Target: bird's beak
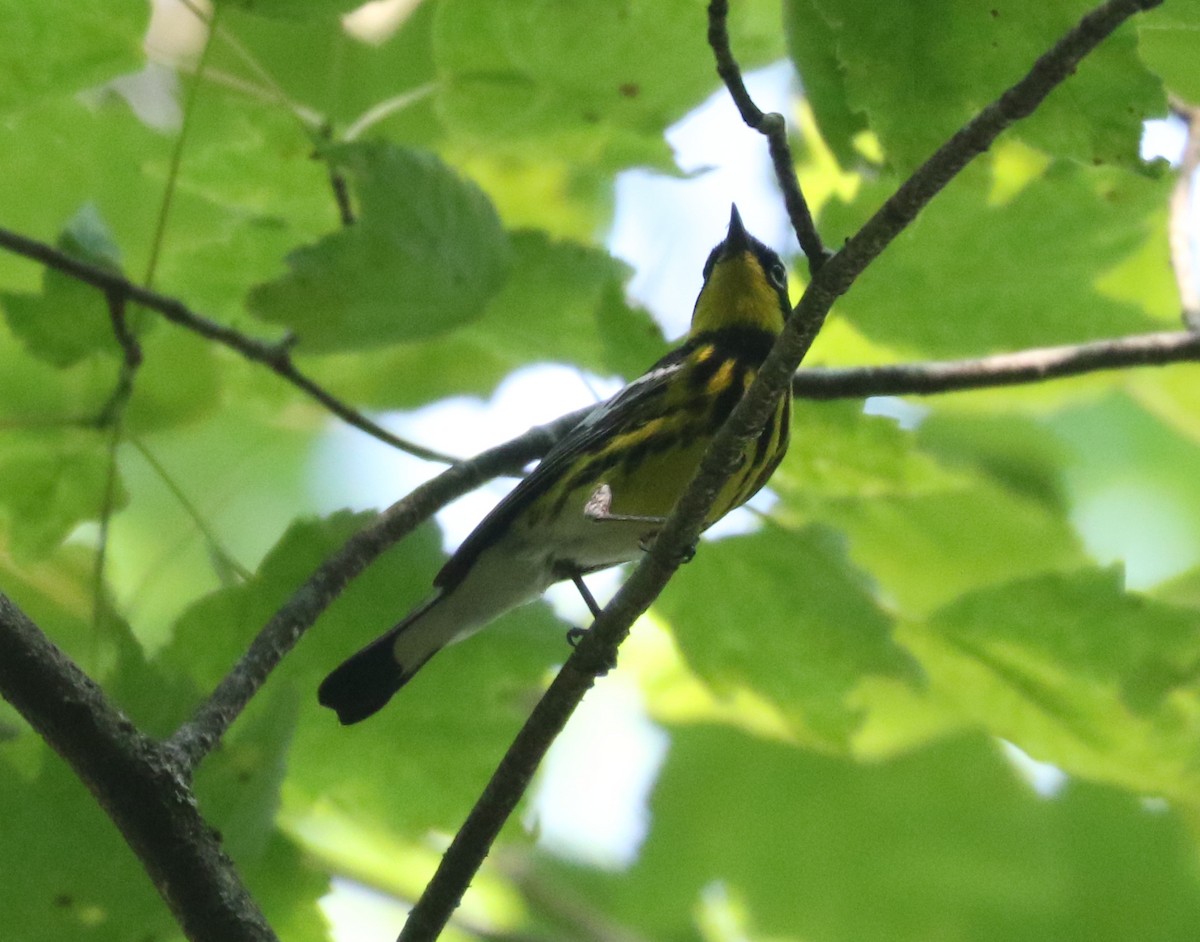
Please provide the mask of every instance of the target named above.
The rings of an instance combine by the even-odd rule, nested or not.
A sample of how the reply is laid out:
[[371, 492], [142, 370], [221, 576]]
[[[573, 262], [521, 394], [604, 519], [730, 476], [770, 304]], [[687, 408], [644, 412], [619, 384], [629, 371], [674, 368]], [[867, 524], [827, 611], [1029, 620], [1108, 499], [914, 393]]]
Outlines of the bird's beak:
[[744, 227], [736, 205], [732, 203], [728, 234], [725, 241], [725, 249], [723, 255], [728, 256], [741, 251], [749, 247], [749, 238]]

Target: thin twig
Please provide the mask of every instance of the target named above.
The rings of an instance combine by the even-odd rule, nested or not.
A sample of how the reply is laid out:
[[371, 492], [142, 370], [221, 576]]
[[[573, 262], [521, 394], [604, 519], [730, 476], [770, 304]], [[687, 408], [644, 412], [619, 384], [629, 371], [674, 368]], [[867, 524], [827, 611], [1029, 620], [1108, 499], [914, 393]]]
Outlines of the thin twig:
[[1071, 73], [1086, 54], [1135, 12], [1156, 5], [1159, 0], [1111, 0], [1088, 15], [1033, 66], [1029, 73], [940, 148], [851, 240], [816, 273], [794, 313], [751, 386], [706, 451], [698, 471], [645, 556], [572, 653], [517, 736], [451, 844], [401, 932], [399, 942], [430, 942], [440, 934], [528, 785], [550, 745], [597, 676], [610, 664], [633, 622], [659, 594], [698, 537], [702, 523], [721, 488], [734, 471], [745, 448], [765, 424], [779, 396], [788, 393], [796, 369], [837, 297], [844, 293], [856, 277], [909, 224], [923, 206], [1012, 122], [1028, 114]]
[[431, 95], [436, 90], [436, 83], [430, 82], [377, 103], [369, 108], [349, 124], [341, 135], [341, 140], [347, 142], [354, 141], [373, 126], [393, 114], [403, 110]]
[[106, 445], [107, 458], [104, 489], [98, 514], [99, 526], [97, 545], [92, 574], [92, 621], [95, 643], [99, 643], [104, 612], [104, 589], [111, 521], [117, 502], [117, 452], [122, 438], [124, 410], [132, 394], [136, 373], [142, 362], [142, 350], [128, 324], [125, 299], [118, 291], [104, 291], [115, 338], [122, 349], [123, 356], [115, 388], [95, 420], [97, 426], [109, 430]]
[[189, 720], [169, 740], [182, 768], [193, 769], [221, 738], [276, 666], [341, 591], [382, 553], [454, 499], [498, 475], [515, 472], [542, 454], [590, 410], [582, 409], [532, 430], [517, 438], [450, 467], [387, 509], [321, 564], [308, 580], [278, 609], [248, 647], [246, 652]]
[[118, 291], [105, 291], [105, 297], [115, 338], [122, 349], [123, 358], [115, 388], [92, 422], [96, 427], [107, 428], [115, 424], [132, 392], [135, 374], [142, 362], [142, 350], [128, 324], [125, 299]]
[[1187, 361], [1200, 361], [1200, 332], [1181, 331], [1142, 334], [1070, 345], [1032, 349], [971, 359], [846, 368], [814, 368], [798, 370], [793, 380], [793, 396], [813, 400], [895, 395], [928, 395], [1037, 382], [1099, 371], [1144, 366], [1158, 366]]
[[754, 102], [745, 86], [740, 69], [732, 53], [727, 26], [728, 0], [710, 0], [708, 8], [708, 42], [713, 52], [718, 72], [746, 124], [766, 137], [776, 177], [784, 197], [786, 208], [799, 242], [808, 260], [811, 274], [815, 274], [825, 262], [830, 254], [823, 244], [797, 176], [783, 116], [776, 113], [763, 113]]
[[296, 367], [290, 356], [291, 342], [269, 343], [250, 336], [193, 312], [183, 302], [137, 285], [120, 275], [83, 261], [44, 243], [0, 227], [0, 247], [34, 260], [107, 292], [115, 292], [123, 298], [155, 311], [173, 323], [234, 350], [247, 359], [265, 365], [278, 375], [307, 394], [345, 422], [397, 449], [426, 460], [452, 464], [458, 459], [394, 435], [335, 397]]
[[44, 635], [12, 601], [0, 593], [0, 692], [74, 771], [117, 826], [189, 939], [199, 942], [275, 942], [276, 937], [222, 849], [217, 832], [203, 819], [192, 795], [163, 746], [144, 736], [126, 716], [116, 709], [100, 687]]
[[1195, 212], [1196, 175], [1200, 164], [1200, 108], [1172, 101], [1172, 109], [1185, 123], [1187, 130], [1186, 142], [1177, 172], [1178, 178], [1170, 197], [1168, 230], [1172, 266], [1180, 298], [1184, 324], [1193, 330], [1200, 330], [1200, 274], [1197, 270], [1197, 246], [1193, 236], [1195, 228]]

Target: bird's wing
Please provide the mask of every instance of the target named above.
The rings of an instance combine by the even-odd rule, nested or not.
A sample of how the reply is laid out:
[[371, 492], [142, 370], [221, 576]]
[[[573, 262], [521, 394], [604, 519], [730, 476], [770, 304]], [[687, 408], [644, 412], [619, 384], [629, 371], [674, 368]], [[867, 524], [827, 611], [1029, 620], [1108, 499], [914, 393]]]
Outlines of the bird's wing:
[[433, 584], [448, 592], [462, 579], [478, 557], [528, 507], [556, 481], [580, 454], [588, 452], [599, 442], [609, 439], [623, 428], [632, 416], [645, 417], [646, 407], [657, 397], [664, 397], [672, 377], [685, 367], [686, 349], [680, 348], [666, 355], [648, 371], [590, 412], [550, 450], [533, 471], [515, 486], [467, 537], [435, 577]]

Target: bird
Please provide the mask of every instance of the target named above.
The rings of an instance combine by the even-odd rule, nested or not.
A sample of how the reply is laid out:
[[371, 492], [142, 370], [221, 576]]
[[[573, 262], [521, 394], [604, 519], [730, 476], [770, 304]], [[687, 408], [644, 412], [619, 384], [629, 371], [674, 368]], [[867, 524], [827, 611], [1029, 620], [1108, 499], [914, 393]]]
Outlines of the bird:
[[[318, 686], [319, 703], [334, 710], [343, 725], [355, 724], [377, 712], [442, 647], [476, 632], [506, 612], [539, 597], [551, 584], [572, 579], [595, 615], [599, 610], [581, 577], [640, 557], [691, 479], [707, 447], [751, 383], [790, 314], [786, 267], [776, 253], [747, 232], [734, 204], [725, 238], [709, 252], [687, 337], [640, 376], [583, 417], [472, 531], [434, 577], [434, 593], [386, 633], [344, 661]], [[762, 432], [744, 448], [736, 471], [722, 489], [703, 523], [706, 528], [751, 497], [765, 485], [783, 457], [789, 442], [790, 398], [782, 394]]]

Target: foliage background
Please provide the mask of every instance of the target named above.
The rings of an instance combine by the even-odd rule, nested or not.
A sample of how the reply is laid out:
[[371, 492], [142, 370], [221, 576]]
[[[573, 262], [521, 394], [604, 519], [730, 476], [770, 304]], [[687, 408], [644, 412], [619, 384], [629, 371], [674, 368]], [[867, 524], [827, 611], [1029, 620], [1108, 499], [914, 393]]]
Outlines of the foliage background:
[[[514, 823], [464, 907], [457, 937], [836, 940], [1189, 939], [1200, 913], [1196, 850], [1200, 808], [1200, 404], [1194, 365], [927, 399], [915, 428], [863, 412], [861, 402], [797, 403], [793, 450], [773, 483], [780, 500], [757, 532], [704, 545], [624, 649], [621, 670], [670, 740], [637, 860], [618, 872], [557, 858]], [[624, 297], [629, 271], [602, 248], [617, 172], [636, 166], [676, 172], [662, 132], [717, 88], [698, 0], [576, 2], [429, 0], [412, 5], [392, 35], [374, 44], [349, 37], [337, 17], [350, 3], [267, 0], [219, 7], [219, 31], [206, 52], [147, 66], [143, 0], [82, 0], [65, 9], [6, 0], [0, 53], [0, 223], [113, 266], [229, 325], [271, 339], [293, 330], [301, 364], [347, 400], [373, 410], [406, 409], [454, 395], [488, 396], [512, 369], [547, 360], [630, 378], [666, 347], [651, 317]], [[345, 511], [318, 518], [310, 465], [331, 419], [271, 374], [143, 312], [134, 321], [146, 356], [120, 429], [110, 489], [110, 430], [85, 426], [112, 394], [121, 358], [100, 296], [11, 255], [0, 255], [0, 585], [142, 725], [165, 736], [200, 701], [288, 592], [367, 517]], [[958, 179], [851, 290], [812, 353], [810, 364], [877, 363], [972, 355], [1173, 327], [1180, 313], [1165, 244], [1171, 170], [1138, 158], [1142, 120], [1165, 112], [1167, 94], [1200, 100], [1200, 3], [1171, 0], [1110, 40], [1040, 111]], [[383, 715], [343, 731], [312, 697], [321, 675], [424, 595], [442, 554], [432, 526], [388, 554], [332, 606], [200, 770], [199, 798], [283, 939], [327, 938], [317, 903], [337, 874], [412, 900], [561, 655], [564, 625], [540, 604], [437, 658]], [[791, 56], [808, 90], [796, 111], [799, 168], [826, 242], [837, 246], [934, 146], [1025, 69], [1089, 5], [1080, 2], [792, 0], [733, 4], [734, 47], [747, 67]], [[80, 784], [6, 705], [0, 705], [0, 905], [10, 939], [170, 940], [178, 932], [133, 857]], [[1040, 794], [999, 740], [1067, 774]], [[329, 180], [331, 167], [348, 179], [359, 223], [342, 228]], [[95, 549], [107, 491], [113, 506], [102, 586], [96, 590]], [[1126, 574], [1111, 546], [1150, 545]]]

